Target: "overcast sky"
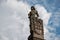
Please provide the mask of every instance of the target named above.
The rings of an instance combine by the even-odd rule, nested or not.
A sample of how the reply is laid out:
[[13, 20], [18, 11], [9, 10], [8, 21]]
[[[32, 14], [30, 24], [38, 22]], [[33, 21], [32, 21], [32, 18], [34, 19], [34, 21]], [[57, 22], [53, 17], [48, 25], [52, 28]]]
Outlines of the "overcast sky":
[[60, 4], [59, 6], [60, 0], [0, 0], [0, 40], [27, 40], [28, 37], [30, 33], [28, 32], [30, 31], [29, 27], [29, 23], [28, 14], [30, 10], [30, 8], [33, 4], [38, 12], [39, 16], [39, 19], [40, 17], [43, 21], [44, 29], [44, 38], [47, 40], [60, 40], [60, 30], [59, 32], [60, 28], [60, 18], [59, 20], [60, 16]]

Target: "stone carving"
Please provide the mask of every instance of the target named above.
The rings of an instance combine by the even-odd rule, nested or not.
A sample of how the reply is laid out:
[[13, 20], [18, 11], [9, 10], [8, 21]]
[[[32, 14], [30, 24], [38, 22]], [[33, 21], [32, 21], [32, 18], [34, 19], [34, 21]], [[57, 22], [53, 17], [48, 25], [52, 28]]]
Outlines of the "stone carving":
[[43, 21], [40, 19], [38, 19], [39, 16], [37, 11], [36, 10], [34, 6], [32, 6], [31, 9], [30, 14], [29, 12], [28, 17], [30, 21], [30, 37], [29, 35], [28, 40], [44, 40], [44, 36], [43, 25]]

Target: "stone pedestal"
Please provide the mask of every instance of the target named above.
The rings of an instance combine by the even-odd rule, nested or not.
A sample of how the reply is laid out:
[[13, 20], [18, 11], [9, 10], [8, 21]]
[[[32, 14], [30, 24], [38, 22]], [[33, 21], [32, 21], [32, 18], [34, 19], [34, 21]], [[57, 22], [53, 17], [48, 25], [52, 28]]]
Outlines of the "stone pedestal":
[[[34, 21], [34, 24], [32, 25], [30, 24], [30, 27], [31, 27], [30, 29], [33, 28], [34, 30], [30, 30], [30, 36], [28, 37], [28, 40], [44, 40], [43, 20], [37, 18], [37, 20]], [[32, 27], [31, 26], [32, 26]]]

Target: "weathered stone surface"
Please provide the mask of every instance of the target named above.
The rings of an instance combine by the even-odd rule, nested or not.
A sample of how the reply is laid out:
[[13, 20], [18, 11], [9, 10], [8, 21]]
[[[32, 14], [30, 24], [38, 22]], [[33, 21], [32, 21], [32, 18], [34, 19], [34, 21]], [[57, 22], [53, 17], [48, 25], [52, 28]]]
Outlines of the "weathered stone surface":
[[30, 37], [29, 35], [28, 40], [44, 40], [44, 35], [43, 24], [43, 20], [39, 19], [38, 18], [38, 14], [36, 10], [30, 10], [32, 11], [28, 14], [30, 22]]

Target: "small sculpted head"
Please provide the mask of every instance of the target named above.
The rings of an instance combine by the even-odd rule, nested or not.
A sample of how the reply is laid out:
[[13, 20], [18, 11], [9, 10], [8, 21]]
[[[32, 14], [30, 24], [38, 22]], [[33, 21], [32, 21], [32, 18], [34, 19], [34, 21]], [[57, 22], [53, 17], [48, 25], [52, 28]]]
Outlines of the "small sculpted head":
[[35, 7], [33, 6], [31, 6], [31, 10], [35, 10]]

